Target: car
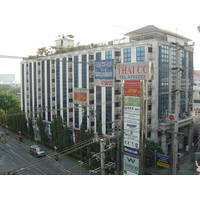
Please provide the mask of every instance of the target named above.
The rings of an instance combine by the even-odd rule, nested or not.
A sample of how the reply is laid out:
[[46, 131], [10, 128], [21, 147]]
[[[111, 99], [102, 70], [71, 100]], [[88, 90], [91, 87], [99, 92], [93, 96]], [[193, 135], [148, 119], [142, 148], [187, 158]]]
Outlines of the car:
[[45, 156], [45, 151], [43, 150], [42, 149], [40, 146], [36, 145], [31, 145], [30, 148], [30, 153], [37, 156], [37, 157], [41, 157]]

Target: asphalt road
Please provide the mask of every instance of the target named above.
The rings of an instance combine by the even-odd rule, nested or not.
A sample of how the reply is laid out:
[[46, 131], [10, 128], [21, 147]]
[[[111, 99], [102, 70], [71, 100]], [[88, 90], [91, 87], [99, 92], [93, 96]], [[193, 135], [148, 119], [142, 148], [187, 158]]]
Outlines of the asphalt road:
[[[71, 161], [60, 155], [58, 161], [54, 160], [54, 151], [48, 150], [50, 149], [42, 148], [46, 151], [46, 156], [38, 158], [30, 153], [29, 149], [31, 145], [35, 143], [24, 138], [22, 143], [15, 139], [19, 136], [11, 132], [7, 131], [10, 134], [2, 136], [6, 139], [6, 144], [0, 142], [0, 174], [8, 173], [9, 172], [13, 173], [14, 170], [17, 174], [24, 175], [67, 175], [72, 174], [70, 175], [83, 174], [89, 174], [89, 172], [83, 168], [77, 165]], [[0, 128], [0, 132], [4, 132], [4, 129]]]

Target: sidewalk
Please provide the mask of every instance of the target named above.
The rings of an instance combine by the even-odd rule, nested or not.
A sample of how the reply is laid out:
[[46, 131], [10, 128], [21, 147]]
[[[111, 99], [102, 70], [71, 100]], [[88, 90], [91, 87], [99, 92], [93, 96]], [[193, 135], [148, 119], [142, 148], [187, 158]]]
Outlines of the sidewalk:
[[[179, 167], [180, 167], [178, 171], [177, 169], [176, 175], [199, 175], [200, 173], [200, 172], [197, 172], [197, 167], [195, 161], [196, 160], [200, 166], [200, 155], [196, 155], [195, 160], [194, 157], [195, 152], [189, 153], [185, 151], [178, 151], [183, 155], [183, 159], [182, 157], [181, 160]], [[172, 175], [172, 166], [171, 164], [170, 168], [165, 168], [157, 166], [156, 167], [154, 166], [151, 167], [144, 170], [150, 174], [155, 175]]]

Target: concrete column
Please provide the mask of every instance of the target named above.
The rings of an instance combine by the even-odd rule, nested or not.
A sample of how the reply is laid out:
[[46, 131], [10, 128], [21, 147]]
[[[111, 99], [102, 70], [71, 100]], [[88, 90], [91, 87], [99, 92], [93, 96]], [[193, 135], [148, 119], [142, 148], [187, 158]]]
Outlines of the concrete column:
[[164, 152], [166, 155], [168, 153], [167, 144], [167, 135], [166, 137], [165, 131], [162, 131], [161, 141], [161, 145]]
[[192, 146], [192, 142], [193, 138], [194, 126], [192, 122], [190, 126], [189, 124], [188, 131], [188, 139], [189, 151], [191, 154]]

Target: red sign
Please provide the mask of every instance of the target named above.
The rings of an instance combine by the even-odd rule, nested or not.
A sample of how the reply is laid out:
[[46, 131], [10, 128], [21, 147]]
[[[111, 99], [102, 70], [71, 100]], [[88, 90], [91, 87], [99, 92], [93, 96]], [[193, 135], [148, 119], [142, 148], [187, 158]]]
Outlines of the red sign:
[[174, 120], [174, 116], [175, 115], [171, 114], [167, 117], [172, 121]]
[[124, 96], [131, 96], [140, 97], [140, 80], [125, 80], [124, 85]]
[[87, 93], [79, 92], [74, 92], [74, 101], [79, 101], [86, 102], [87, 100]]

